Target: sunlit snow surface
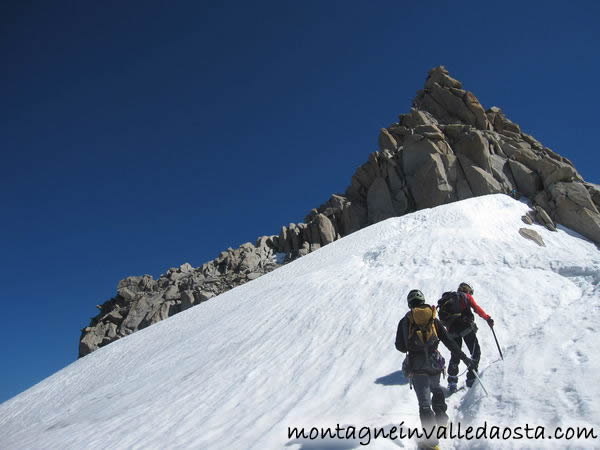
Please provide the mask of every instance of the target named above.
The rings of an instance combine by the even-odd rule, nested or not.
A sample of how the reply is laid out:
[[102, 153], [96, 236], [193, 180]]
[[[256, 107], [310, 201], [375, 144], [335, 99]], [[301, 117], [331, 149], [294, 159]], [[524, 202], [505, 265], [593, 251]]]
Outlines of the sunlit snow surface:
[[[288, 439], [288, 426], [324, 426], [336, 424], [379, 427], [418, 425], [416, 396], [399, 372], [403, 356], [394, 349], [395, 327], [406, 310], [406, 293], [413, 288], [420, 288], [431, 303], [464, 280], [474, 285], [476, 301], [495, 319], [497, 334], [505, 354], [505, 361], [488, 365], [499, 357], [491, 332], [483, 320], [477, 318], [482, 349], [482, 380], [490, 395], [485, 397], [480, 385], [449, 397], [449, 414], [454, 422], [508, 426], [593, 426], [600, 435], [600, 366], [598, 330], [600, 319], [600, 250], [593, 244], [565, 228], [553, 233], [538, 225], [531, 225], [547, 243], [543, 248], [517, 234], [528, 206], [501, 194], [471, 199], [381, 222], [353, 234], [258, 279], [92, 353], [0, 406], [0, 449], [74, 448], [345, 449], [361, 447], [357, 442], [331, 441], [326, 444]], [[445, 441], [442, 448], [538, 448], [552, 444], [557, 448], [600, 447], [600, 441]], [[415, 448], [414, 440], [372, 439], [369, 448]]]

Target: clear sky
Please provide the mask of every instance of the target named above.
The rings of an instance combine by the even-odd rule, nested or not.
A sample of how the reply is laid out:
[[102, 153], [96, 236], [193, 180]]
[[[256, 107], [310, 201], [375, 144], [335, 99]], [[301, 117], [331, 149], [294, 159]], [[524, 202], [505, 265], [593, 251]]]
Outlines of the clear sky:
[[378, 130], [408, 110], [430, 67], [443, 65], [488, 107], [497, 105], [526, 131], [571, 160], [586, 180], [600, 184], [596, 105], [600, 104], [599, 2], [430, 2], [362, 1], [222, 1], [34, 2], [9, 0], [0, 3], [0, 134], [1, 164], [0, 303], [3, 318], [0, 328], [0, 403], [72, 362], [76, 358], [80, 331], [96, 312], [95, 306], [111, 297], [120, 278], [147, 273], [155, 276], [186, 261], [196, 266], [215, 257], [221, 250], [279, 232], [280, 225], [301, 221], [307, 212], [347, 186], [352, 173], [376, 148]]

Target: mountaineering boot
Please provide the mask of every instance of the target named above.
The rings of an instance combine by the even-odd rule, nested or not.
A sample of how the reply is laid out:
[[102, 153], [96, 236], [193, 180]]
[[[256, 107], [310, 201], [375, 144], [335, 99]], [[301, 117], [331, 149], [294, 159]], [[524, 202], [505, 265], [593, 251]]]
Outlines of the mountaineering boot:
[[427, 407], [421, 407], [419, 410], [419, 417], [420, 415], [421, 424], [423, 428], [428, 428], [432, 427], [436, 424], [435, 415], [435, 414], [429, 406], [425, 406]]
[[446, 412], [447, 406], [445, 400], [445, 396], [443, 391], [440, 387], [436, 387], [438, 388], [432, 389], [432, 409], [435, 415], [435, 419], [436, 423], [439, 427], [447, 425], [449, 418]]
[[[422, 427], [431, 431], [432, 427], [436, 426], [436, 419], [435, 414], [432, 409], [428, 406], [420, 408], [419, 413]], [[419, 442], [418, 443], [418, 449], [426, 450], [439, 449], [437, 445], [438, 440], [435, 436], [435, 431], [430, 439], [425, 439]]]
[[448, 384], [448, 391], [451, 393], [453, 393], [457, 391], [457, 382], [449, 381]]
[[448, 424], [449, 420], [449, 417], [445, 411], [437, 411], [435, 417], [437, 424], [438, 428], [440, 427], [444, 427]]
[[466, 382], [466, 386], [470, 388], [471, 387], [472, 387], [475, 381], [475, 380], [474, 376], [473, 378], [467, 378]]

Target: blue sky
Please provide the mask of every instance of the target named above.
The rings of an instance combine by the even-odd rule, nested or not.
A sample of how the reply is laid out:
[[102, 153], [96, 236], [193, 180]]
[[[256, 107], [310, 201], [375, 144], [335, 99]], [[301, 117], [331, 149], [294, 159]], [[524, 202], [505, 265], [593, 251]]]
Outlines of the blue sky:
[[77, 356], [79, 331], [96, 312], [95, 306], [113, 296], [117, 282], [126, 275], [159, 274], [186, 261], [198, 266], [223, 250], [279, 231], [281, 225], [302, 220], [306, 213], [346, 187], [354, 170], [376, 149], [378, 130], [406, 111], [430, 68], [441, 64], [487, 107], [498, 105], [527, 132], [572, 161], [586, 180], [600, 184], [597, 120], [600, 33], [596, 24], [600, 9], [596, 2], [503, 2], [429, 2], [427, 6], [395, 1], [217, 2], [38, 2], [4, 1], [0, 7], [0, 86], [1, 202], [0, 305], [2, 309], [0, 403], [72, 362]]

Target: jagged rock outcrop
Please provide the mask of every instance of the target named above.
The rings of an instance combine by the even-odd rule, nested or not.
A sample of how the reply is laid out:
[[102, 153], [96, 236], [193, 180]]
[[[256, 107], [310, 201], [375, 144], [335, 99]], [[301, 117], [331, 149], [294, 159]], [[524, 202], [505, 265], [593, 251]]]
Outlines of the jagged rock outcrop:
[[[127, 278], [118, 283], [116, 296], [99, 306], [100, 312], [82, 332], [78, 356], [82, 356], [119, 338], [207, 300], [234, 287], [254, 279], [286, 262], [302, 256], [373, 223], [414, 211], [476, 196], [497, 193], [528, 197], [534, 209], [522, 219], [529, 224], [537, 222], [554, 231], [556, 222], [569, 227], [600, 244], [600, 186], [584, 182], [569, 160], [550, 150], [507, 118], [499, 107], [484, 108], [473, 94], [469, 92], [441, 66], [429, 71], [423, 90], [419, 91], [409, 112], [399, 116], [398, 121], [380, 130], [378, 139], [379, 151], [371, 153], [367, 161], [355, 171], [345, 192], [333, 195], [326, 203], [310, 211], [303, 223], [284, 225], [277, 235], [260, 237], [254, 245], [249, 243], [223, 252], [215, 259], [195, 269], [188, 264], [170, 270], [156, 281], [149, 276]], [[536, 238], [534, 230], [521, 232], [529, 238]]]
[[547, 228], [548, 230], [553, 231], [557, 231], [554, 221], [550, 217], [546, 211], [539, 205], [535, 205], [532, 209], [527, 212], [526, 215], [522, 216], [522, 221], [528, 225], [532, 225], [536, 223]]
[[222, 253], [215, 259], [195, 269], [188, 262], [176, 268], [171, 268], [156, 281], [150, 275], [128, 277], [118, 282], [116, 296], [99, 306], [100, 313], [91, 320], [90, 325], [82, 330], [79, 348], [79, 357], [83, 356], [115, 340], [160, 321], [258, 277], [278, 267], [283, 262], [277, 260], [278, 243], [279, 239], [275, 236], [262, 236], [255, 244], [247, 243], [234, 250], [230, 248]]

